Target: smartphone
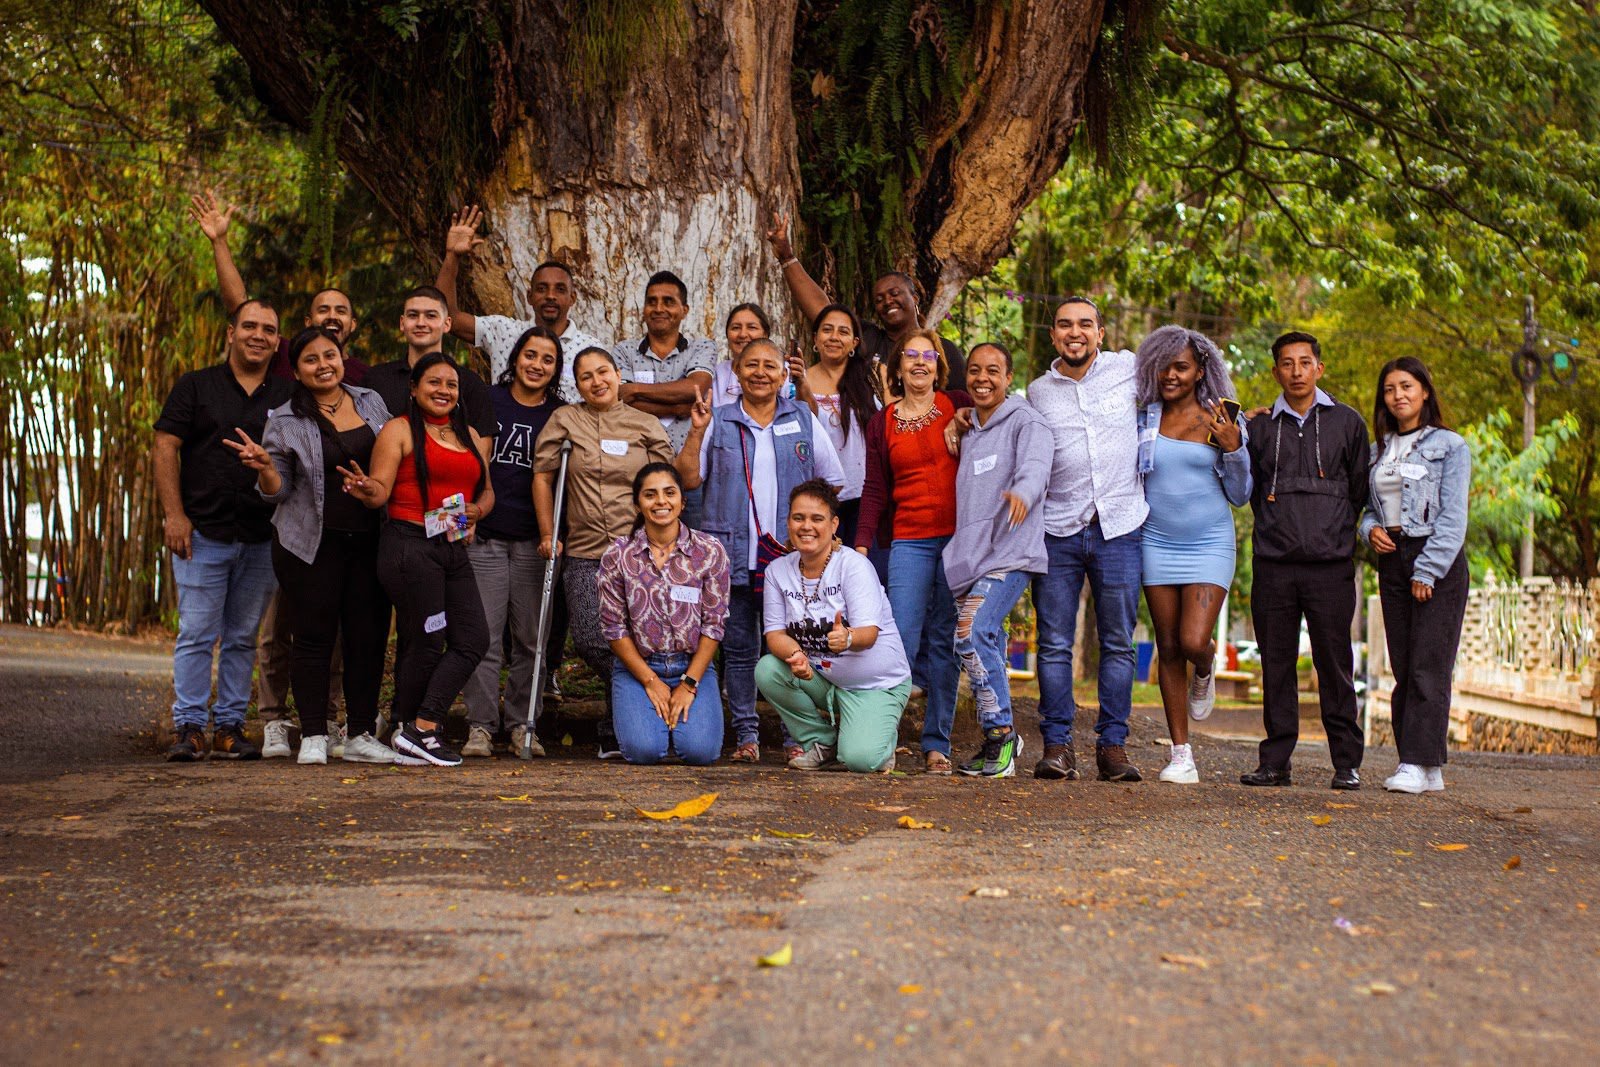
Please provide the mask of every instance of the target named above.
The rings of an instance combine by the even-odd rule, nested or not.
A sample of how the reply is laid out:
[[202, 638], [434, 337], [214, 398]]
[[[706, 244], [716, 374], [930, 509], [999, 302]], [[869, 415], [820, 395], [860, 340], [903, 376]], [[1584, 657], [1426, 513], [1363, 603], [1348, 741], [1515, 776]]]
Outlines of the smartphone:
[[[1241, 410], [1241, 406], [1237, 401], [1224, 398], [1222, 402], [1224, 411], [1223, 418], [1228, 422], [1235, 422]], [[1223, 447], [1214, 434], [1208, 434], [1208, 443], [1219, 449]]]

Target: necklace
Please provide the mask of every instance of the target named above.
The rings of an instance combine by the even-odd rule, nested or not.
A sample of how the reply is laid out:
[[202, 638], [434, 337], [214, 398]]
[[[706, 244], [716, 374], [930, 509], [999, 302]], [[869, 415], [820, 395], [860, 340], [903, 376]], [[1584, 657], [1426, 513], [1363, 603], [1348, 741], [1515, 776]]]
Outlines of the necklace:
[[677, 540], [677, 534], [664, 545], [659, 545], [646, 534], [652, 560], [658, 568], [663, 568], [671, 556], [676, 546]]
[[346, 394], [341, 388], [338, 395], [338, 399], [331, 404], [325, 404], [317, 400], [317, 406], [325, 413], [330, 416], [336, 414], [342, 407], [345, 400]]
[[814, 586], [808, 590], [807, 582], [811, 580], [806, 577], [803, 566], [798, 569], [801, 577], [803, 610], [821, 601], [822, 585], [827, 568], [840, 542], [836, 539], [830, 545], [828, 553], [817, 576], [814, 580]]
[[902, 415], [902, 409], [905, 405], [906, 401], [902, 400], [894, 406], [894, 416], [897, 430], [901, 433], [914, 433], [931, 426], [939, 414], [937, 405], [930, 396], [928, 409], [919, 415], [911, 416]]

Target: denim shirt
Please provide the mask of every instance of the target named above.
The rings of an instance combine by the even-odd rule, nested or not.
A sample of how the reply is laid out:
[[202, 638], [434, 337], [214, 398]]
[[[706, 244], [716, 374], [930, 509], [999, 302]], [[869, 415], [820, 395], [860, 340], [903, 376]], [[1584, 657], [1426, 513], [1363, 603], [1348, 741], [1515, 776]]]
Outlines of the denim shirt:
[[[1242, 507], [1250, 502], [1253, 484], [1248, 447], [1248, 435], [1242, 413], [1235, 418], [1241, 434], [1241, 446], [1230, 452], [1219, 452], [1219, 457], [1212, 469], [1221, 484], [1225, 498], [1235, 507]], [[1138, 470], [1141, 480], [1154, 470], [1154, 456], [1156, 439], [1159, 435], [1163, 408], [1162, 402], [1156, 401], [1143, 406], [1138, 413]]]
[[[272, 520], [279, 545], [308, 564], [314, 562], [322, 538], [325, 489], [321, 430], [314, 421], [294, 414], [289, 403], [270, 412], [262, 443], [281, 479], [280, 491], [271, 495], [258, 491], [265, 500], [277, 504]], [[379, 394], [369, 389], [346, 385], [345, 389], [353, 398], [355, 409], [374, 432], [378, 433], [390, 419], [388, 408]]]
[[[1443, 428], [1427, 427], [1421, 431], [1402, 470], [1401, 533], [1408, 537], [1426, 537], [1429, 541], [1416, 560], [1412, 580], [1431, 586], [1444, 577], [1463, 548], [1467, 526], [1471, 472], [1471, 453], [1463, 437]], [[1360, 520], [1360, 538], [1370, 544], [1370, 534], [1381, 522], [1383, 511], [1375, 483], [1369, 489], [1367, 507]], [[1380, 445], [1370, 445], [1370, 467], [1375, 468], [1381, 457]]]

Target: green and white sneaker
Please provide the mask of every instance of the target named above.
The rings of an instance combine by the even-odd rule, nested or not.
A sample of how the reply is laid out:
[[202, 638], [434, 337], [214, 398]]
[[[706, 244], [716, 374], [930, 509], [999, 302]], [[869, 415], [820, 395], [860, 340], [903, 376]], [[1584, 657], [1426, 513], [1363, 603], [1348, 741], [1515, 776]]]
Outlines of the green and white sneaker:
[[985, 730], [983, 746], [977, 754], [958, 768], [961, 773], [970, 776], [997, 777], [1015, 777], [1018, 760], [1024, 747], [1023, 738], [1010, 727], [992, 727]]

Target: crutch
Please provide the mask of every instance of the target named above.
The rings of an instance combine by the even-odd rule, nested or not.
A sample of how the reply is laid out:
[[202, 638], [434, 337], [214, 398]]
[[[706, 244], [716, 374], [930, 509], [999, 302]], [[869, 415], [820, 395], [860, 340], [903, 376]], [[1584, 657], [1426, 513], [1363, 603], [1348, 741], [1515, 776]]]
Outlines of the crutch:
[[532, 759], [532, 746], [536, 721], [542, 709], [544, 695], [543, 674], [546, 663], [546, 650], [550, 629], [551, 607], [554, 594], [565, 491], [565, 482], [572, 445], [570, 436], [560, 446], [560, 459], [554, 494], [551, 534], [551, 554], [546, 563], [540, 596], [530, 700], [520, 758], [527, 760]]

